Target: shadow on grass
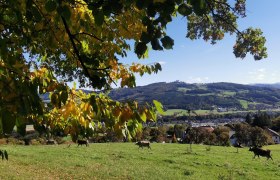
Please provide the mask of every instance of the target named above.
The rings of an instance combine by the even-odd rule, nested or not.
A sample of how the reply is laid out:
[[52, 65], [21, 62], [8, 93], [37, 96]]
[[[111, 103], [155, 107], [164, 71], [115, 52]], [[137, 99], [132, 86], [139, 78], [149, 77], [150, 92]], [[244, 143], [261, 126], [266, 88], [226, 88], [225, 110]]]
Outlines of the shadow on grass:
[[190, 170], [185, 170], [184, 173], [185, 176], [190, 176], [194, 174], [194, 172]]

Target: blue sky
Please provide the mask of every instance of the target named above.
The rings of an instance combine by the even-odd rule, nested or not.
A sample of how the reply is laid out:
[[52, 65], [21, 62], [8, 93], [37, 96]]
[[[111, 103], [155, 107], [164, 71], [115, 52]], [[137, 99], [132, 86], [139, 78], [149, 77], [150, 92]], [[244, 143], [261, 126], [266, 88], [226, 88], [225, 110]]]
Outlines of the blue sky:
[[247, 17], [243, 19], [239, 20], [239, 29], [243, 30], [248, 27], [261, 28], [267, 41], [266, 46], [268, 49], [268, 58], [256, 62], [249, 53], [245, 59], [235, 58], [232, 48], [235, 42], [235, 35], [231, 36], [227, 36], [216, 44], [212, 45], [208, 42], [201, 40], [192, 41], [185, 38], [187, 25], [186, 19], [178, 18], [167, 27], [168, 34], [174, 39], [175, 43], [173, 50], [157, 51], [150, 51], [148, 59], [142, 60], [138, 60], [134, 53], [129, 53], [127, 58], [120, 60], [124, 63], [139, 62], [146, 64], [154, 62], [161, 62], [163, 70], [157, 74], [149, 75], [145, 75], [142, 77], [137, 77], [136, 83], [138, 86], [145, 85], [156, 82], [170, 82], [178, 80], [190, 83], [230, 82], [243, 84], [262, 83], [273, 83], [280, 82], [280, 33], [280, 13], [279, 9], [280, 5], [280, 0], [247, 0]]

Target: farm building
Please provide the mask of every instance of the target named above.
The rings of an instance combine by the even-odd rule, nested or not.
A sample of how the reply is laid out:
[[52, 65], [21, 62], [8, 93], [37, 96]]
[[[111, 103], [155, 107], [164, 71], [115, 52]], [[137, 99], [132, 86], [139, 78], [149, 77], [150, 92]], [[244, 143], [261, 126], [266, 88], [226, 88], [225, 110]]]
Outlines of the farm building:
[[278, 133], [275, 131], [271, 129], [267, 128], [267, 130], [266, 131], [271, 135], [272, 139], [273, 140], [275, 144], [280, 144], [280, 137], [279, 133]]
[[25, 130], [27, 134], [30, 134], [35, 133], [34, 125], [30, 124], [32, 125], [26, 125], [26, 129]]
[[229, 137], [230, 143], [231, 145], [235, 145], [237, 140], [235, 135], [235, 131], [234, 130], [230, 130], [229, 133]]

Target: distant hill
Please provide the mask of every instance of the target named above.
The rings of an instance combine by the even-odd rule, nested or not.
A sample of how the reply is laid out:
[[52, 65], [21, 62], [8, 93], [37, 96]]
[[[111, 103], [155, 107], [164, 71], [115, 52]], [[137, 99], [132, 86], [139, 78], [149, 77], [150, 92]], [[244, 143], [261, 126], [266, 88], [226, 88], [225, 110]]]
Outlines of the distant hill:
[[275, 83], [273, 84], [253, 84], [254, 86], [263, 87], [275, 88], [280, 89], [280, 83]]
[[[222, 82], [218, 83], [196, 84], [192, 84], [176, 81], [171, 83], [161, 82], [155, 83], [144, 86], [139, 86], [135, 88], [122, 88], [114, 89], [108, 94], [112, 99], [120, 101], [136, 100], [143, 104], [144, 103], [156, 100], [160, 101], [166, 109], [189, 109], [193, 110], [202, 109], [208, 110], [215, 109], [221, 109], [225, 108], [228, 110], [258, 110], [271, 109], [280, 107], [280, 84], [279, 84], [279, 89], [275, 88], [277, 84], [267, 85], [247, 85]], [[45, 101], [49, 99], [49, 95], [47, 94], [41, 96]], [[83, 90], [87, 93], [91, 91]]]
[[260, 109], [275, 108], [280, 105], [280, 90], [272, 87], [266, 86], [263, 87], [255, 85], [246, 85], [222, 82], [220, 83], [196, 84], [190, 84], [177, 81], [169, 83], [162, 82], [156, 83], [145, 86], [141, 86], [131, 89], [132, 88], [116, 89], [112, 90], [109, 96], [116, 100], [123, 101], [131, 99], [137, 99], [140, 103], [149, 102], [155, 99], [156, 100], [161, 101], [165, 108], [170, 109], [213, 109], [213, 107], [218, 108], [230, 108], [238, 110], [251, 109]]

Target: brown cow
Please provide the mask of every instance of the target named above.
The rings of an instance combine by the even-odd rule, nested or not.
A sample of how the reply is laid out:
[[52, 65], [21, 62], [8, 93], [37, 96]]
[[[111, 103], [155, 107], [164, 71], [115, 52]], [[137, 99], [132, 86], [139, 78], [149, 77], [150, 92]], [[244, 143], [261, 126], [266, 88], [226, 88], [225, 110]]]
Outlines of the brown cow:
[[271, 158], [273, 160], [270, 154], [271, 151], [269, 150], [264, 150], [260, 148], [256, 147], [250, 147], [249, 151], [250, 151], [254, 152], [254, 157], [253, 157], [254, 159], [257, 155], [258, 157], [261, 156], [267, 157], [267, 159]]

